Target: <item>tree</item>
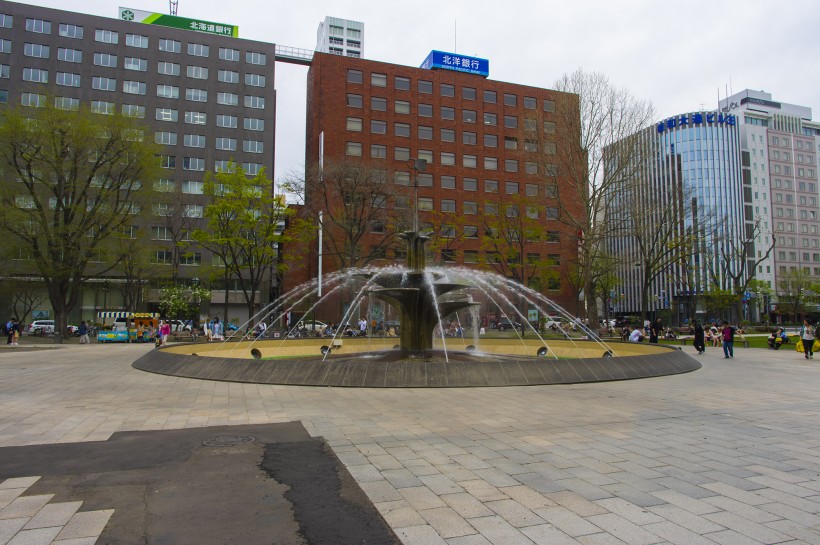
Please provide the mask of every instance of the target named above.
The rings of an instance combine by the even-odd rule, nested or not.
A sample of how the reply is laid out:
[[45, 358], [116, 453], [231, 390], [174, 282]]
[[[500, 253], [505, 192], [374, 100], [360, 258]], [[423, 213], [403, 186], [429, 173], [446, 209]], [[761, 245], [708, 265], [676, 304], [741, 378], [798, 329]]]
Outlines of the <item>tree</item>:
[[198, 286], [187, 286], [175, 285], [160, 289], [160, 301], [159, 305], [163, 316], [170, 318], [185, 320], [190, 319], [190, 316], [199, 316], [199, 306], [201, 301], [210, 297], [210, 290], [204, 287]]
[[[772, 289], [770, 283], [767, 281], [755, 279], [754, 278], [749, 282], [748, 290], [755, 295], [757, 303], [758, 316], [761, 321], [768, 322], [768, 304], [764, 305], [764, 301], [768, 301], [772, 293]], [[811, 289], [816, 293], [820, 293], [820, 290]]]
[[140, 210], [144, 186], [153, 180], [157, 171], [156, 144], [143, 138], [143, 129], [136, 119], [119, 115], [98, 115], [84, 109], [69, 111], [59, 109], [49, 104], [39, 109], [9, 109], [4, 111], [0, 131], [0, 162], [5, 172], [0, 184], [0, 230], [29, 254], [43, 279], [55, 317], [56, 342], [61, 342], [68, 314], [77, 304], [83, 283], [89, 275], [89, 264], [95, 262], [94, 274], [103, 274], [116, 265], [117, 256], [102, 264], [105, 243]]
[[409, 201], [395, 185], [387, 180], [387, 172], [362, 161], [343, 160], [335, 162], [326, 161], [322, 169], [317, 164], [308, 170], [303, 180], [291, 180], [287, 185], [288, 189], [303, 196], [306, 218], [315, 221], [321, 211], [324, 233], [324, 254], [336, 260], [339, 269], [366, 266], [375, 260], [384, 258], [396, 242], [398, 233], [408, 224], [405, 218], [400, 218], [396, 210], [407, 210]]
[[778, 288], [778, 303], [786, 305], [791, 312], [795, 321], [799, 321], [799, 315], [805, 311], [805, 303], [811, 300], [813, 294], [811, 291], [813, 280], [811, 276], [804, 270], [800, 268], [795, 268], [783, 274], [779, 275]]
[[[284, 270], [289, 260], [279, 258], [280, 247], [289, 237], [283, 233], [289, 212], [283, 200], [274, 195], [272, 182], [267, 178], [263, 169], [253, 177], [249, 177], [234, 163], [230, 163], [225, 171], [205, 174], [204, 193], [211, 202], [205, 207], [204, 216], [207, 221], [207, 229], [194, 231], [192, 238], [216, 254], [225, 264], [226, 276], [233, 276], [238, 282], [245, 298], [250, 318], [256, 314], [259, 301], [257, 297], [266, 278], [269, 286], [275, 277], [277, 270]], [[227, 303], [225, 317], [227, 322]]]
[[[772, 232], [764, 232], [762, 218], [758, 215], [752, 224], [745, 225], [739, 222], [733, 222], [727, 217], [717, 219], [710, 228], [711, 232], [718, 233], [713, 245], [714, 251], [706, 253], [708, 270], [712, 283], [721, 289], [730, 291], [736, 295], [736, 311], [738, 317], [742, 315], [740, 306], [754, 278], [758, 265], [769, 258], [775, 246], [775, 238]], [[769, 239], [761, 252], [756, 253], [754, 241], [761, 236]]]
[[171, 250], [171, 282], [176, 282], [179, 277], [179, 270], [182, 259], [192, 244], [191, 234], [197, 224], [197, 220], [191, 212], [190, 204], [181, 192], [175, 191], [156, 193], [152, 207], [154, 215], [160, 217], [162, 225], [160, 226], [162, 239], [170, 242]]
[[[580, 235], [577, 267], [586, 295], [587, 317], [591, 323], [596, 323], [598, 318], [596, 293], [601, 293], [596, 285], [607, 271], [595, 266], [600, 255], [605, 252], [605, 241], [619, 225], [609, 220], [614, 189], [634, 178], [639, 162], [634, 159], [641, 153], [637, 141], [624, 139], [649, 125], [654, 117], [654, 109], [651, 103], [634, 97], [629, 90], [614, 86], [604, 74], [580, 70], [564, 75], [555, 82], [555, 90], [578, 94], [578, 104], [567, 101], [556, 102], [555, 116], [557, 125], [564, 129], [556, 135], [580, 140], [556, 140], [556, 154], [545, 156], [543, 168], [546, 175], [555, 174], [566, 180], [567, 189], [559, 203], [562, 209], [561, 220]], [[582, 210], [581, 214], [572, 212], [577, 209]]]
[[160, 276], [160, 268], [152, 262], [152, 255], [157, 247], [150, 242], [144, 230], [126, 229], [127, 230], [115, 236], [111, 242], [112, 250], [116, 256], [120, 256], [114, 271], [122, 276], [123, 282], [117, 284], [118, 288], [122, 295], [125, 308], [134, 311], [138, 311], [144, 300], [145, 291], [149, 284]]
[[8, 298], [10, 312], [20, 323], [25, 323], [29, 314], [47, 300], [42, 284], [36, 283], [21, 279], [13, 279], [3, 284]]

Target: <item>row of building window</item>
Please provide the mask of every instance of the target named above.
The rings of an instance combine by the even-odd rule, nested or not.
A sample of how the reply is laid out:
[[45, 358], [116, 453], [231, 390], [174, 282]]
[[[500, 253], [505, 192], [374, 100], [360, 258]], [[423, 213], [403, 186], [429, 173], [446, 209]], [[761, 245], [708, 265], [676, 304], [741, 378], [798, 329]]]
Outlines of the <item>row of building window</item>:
[[[382, 97], [370, 97], [370, 110], [375, 111], [387, 111], [387, 99]], [[362, 95], [348, 93], [346, 97], [346, 105], [352, 108], [363, 108], [364, 100]], [[394, 114], [411, 114], [411, 105], [410, 101], [394, 100]], [[419, 103], [417, 107], [416, 116], [434, 118], [434, 108], [432, 104]], [[456, 120], [456, 108], [441, 105], [439, 112], [439, 120]], [[468, 109], [461, 109], [461, 121], [465, 123], [477, 123], [479, 116], [477, 111]], [[486, 112], [481, 115], [483, 126], [499, 126], [498, 115], [491, 112]], [[503, 115], [502, 120], [504, 128], [519, 129], [519, 117], [512, 115]], [[531, 118], [523, 118], [523, 128], [527, 131], [538, 131], [538, 120]], [[556, 130], [556, 123], [551, 121], [543, 121], [543, 130], [545, 134], [554, 134]]]
[[[388, 87], [388, 75], [380, 73], [370, 73], [370, 85], [374, 87]], [[354, 84], [364, 84], [364, 74], [361, 70], [347, 69], [347, 82]], [[411, 90], [411, 78], [394, 75], [394, 89], [407, 91]], [[434, 94], [434, 82], [420, 79], [417, 83], [417, 91], [421, 94]], [[455, 97], [456, 89], [454, 85], [445, 83], [439, 83], [439, 97]], [[461, 86], [461, 100], [477, 100], [478, 92], [474, 87]], [[502, 99], [504, 106], [517, 107], [519, 102], [519, 96], [512, 93], [502, 93]], [[483, 90], [481, 94], [484, 103], [495, 104], [499, 101], [498, 92], [491, 90]], [[523, 96], [521, 101], [525, 109], [537, 110], [538, 99], [534, 97]], [[555, 102], [544, 98], [542, 102], [542, 108], [544, 112], [555, 112]]]
[[[183, 145], [187, 147], [202, 148], [206, 148], [206, 136], [202, 135], [188, 134], [183, 134]], [[155, 142], [159, 144], [168, 145], [178, 145], [178, 134], [174, 132], [155, 132]], [[237, 139], [226, 137], [217, 137], [215, 140], [215, 149], [227, 151], [237, 151]], [[264, 153], [264, 142], [256, 140], [242, 140], [242, 150], [247, 153]]]
[[[182, 164], [183, 170], [201, 172], [205, 170], [206, 162], [205, 158], [187, 157], [183, 157]], [[176, 169], [177, 165], [177, 156], [161, 154], [157, 156], [158, 163], [161, 168], [170, 169]], [[244, 162], [241, 165], [243, 172], [247, 175], [254, 176], [260, 173], [264, 166], [260, 163]], [[214, 170], [218, 172], [224, 172], [228, 170], [231, 161], [227, 160], [214, 160]]]
[[[32, 18], [26, 18], [26, 30], [34, 33], [51, 34], [53, 24], [49, 21]], [[58, 36], [75, 39], [84, 39], [84, 27], [71, 24], [59, 24]], [[94, 41], [101, 43], [114, 44], [119, 44], [119, 32], [102, 29], [95, 29]], [[136, 34], [125, 33], [125, 46], [147, 49], [149, 45], [149, 37]], [[158, 50], [173, 53], [182, 53], [182, 42], [171, 39], [158, 39]], [[210, 46], [197, 43], [187, 43], [187, 53], [192, 56], [209, 57], [210, 53]], [[231, 48], [219, 48], [218, 56], [221, 61], [238, 62], [241, 56], [239, 50]], [[258, 52], [245, 51], [245, 63], [259, 65], [266, 65], [267, 61], [266, 54]], [[13, 22], [13, 16], [0, 13], [0, 28], [12, 28]]]
[[[544, 164], [534, 161], [524, 161], [524, 173], [538, 175], [540, 169], [544, 175], [553, 177], [557, 175], [557, 166], [550, 164]], [[345, 147], [345, 155], [353, 157], [363, 157], [364, 143], [348, 141]], [[379, 144], [370, 144], [370, 158], [388, 159], [388, 146]], [[457, 166], [457, 154], [453, 152], [439, 152], [439, 164], [446, 166]], [[479, 156], [470, 154], [462, 154], [461, 166], [468, 168], [479, 168]], [[487, 170], [499, 170], [499, 161], [498, 157], [485, 156], [482, 160], [482, 169]], [[503, 171], [512, 173], [520, 172], [520, 161], [516, 159], [504, 159], [503, 164]], [[401, 161], [410, 160], [411, 156], [410, 148], [396, 147], [394, 151], [394, 159]], [[434, 152], [430, 150], [418, 150], [416, 158], [425, 160], [429, 164], [436, 164]]]

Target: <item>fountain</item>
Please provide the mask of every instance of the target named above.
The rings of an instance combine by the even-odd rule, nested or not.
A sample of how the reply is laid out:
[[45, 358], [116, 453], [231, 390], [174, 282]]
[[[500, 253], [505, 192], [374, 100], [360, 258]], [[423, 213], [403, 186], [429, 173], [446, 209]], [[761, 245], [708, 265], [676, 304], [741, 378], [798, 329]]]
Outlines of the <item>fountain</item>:
[[[408, 266], [344, 271], [329, 276], [336, 286], [327, 292], [325, 298], [354, 279], [364, 283], [355, 299], [371, 297], [397, 307], [401, 317], [398, 346], [392, 338], [343, 338], [337, 330], [332, 338], [287, 339], [200, 344], [190, 343], [152, 351], [133, 363], [134, 367], [145, 371], [194, 378], [240, 382], [325, 386], [378, 387], [453, 387], [531, 385], [632, 379], [688, 372], [700, 368], [700, 364], [682, 351], [662, 345], [604, 342], [596, 334], [540, 293], [493, 273], [465, 269], [428, 267], [425, 262], [426, 237], [417, 231], [402, 233], [407, 245]], [[477, 290], [498, 306], [513, 309], [533, 333], [527, 338], [516, 330], [517, 339], [479, 339], [478, 345], [457, 338], [450, 341], [449, 350], [443, 334], [437, 339], [435, 329], [442, 330], [442, 319], [460, 311], [476, 309], [468, 290]], [[562, 330], [563, 339], [546, 339], [514, 305], [507, 293], [514, 293], [546, 315], [547, 307], [573, 320], [583, 336], [574, 338]], [[310, 298], [315, 283], [294, 288], [259, 314], [283, 313]], [[307, 310], [306, 316], [322, 302], [322, 297]], [[342, 322], [346, 321], [355, 307], [351, 305]], [[458, 275], [460, 282], [450, 280]]]

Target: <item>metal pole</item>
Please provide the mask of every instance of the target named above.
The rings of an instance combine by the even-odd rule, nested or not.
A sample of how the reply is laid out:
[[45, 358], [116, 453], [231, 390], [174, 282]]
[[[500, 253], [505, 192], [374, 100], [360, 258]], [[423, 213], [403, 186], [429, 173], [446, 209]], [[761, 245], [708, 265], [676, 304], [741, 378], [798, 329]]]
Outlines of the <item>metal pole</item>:
[[323, 262], [322, 264], [323, 256], [323, 212], [319, 210], [318, 219], [319, 223], [318, 236], [318, 297], [321, 298], [322, 294], [322, 270]]

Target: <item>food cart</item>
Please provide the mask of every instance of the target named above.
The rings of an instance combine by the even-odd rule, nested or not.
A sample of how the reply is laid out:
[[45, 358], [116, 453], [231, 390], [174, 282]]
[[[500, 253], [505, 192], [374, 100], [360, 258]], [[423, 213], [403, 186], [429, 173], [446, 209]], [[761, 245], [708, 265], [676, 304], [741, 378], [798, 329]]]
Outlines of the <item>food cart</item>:
[[159, 315], [155, 313], [109, 312], [99, 312], [98, 317], [104, 325], [109, 318], [114, 318], [110, 330], [105, 325], [97, 332], [97, 342], [149, 342], [151, 333], [156, 331], [158, 325]]

